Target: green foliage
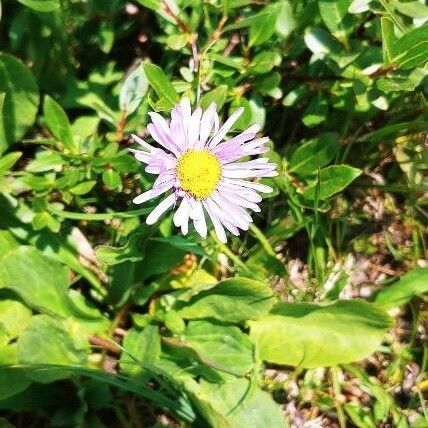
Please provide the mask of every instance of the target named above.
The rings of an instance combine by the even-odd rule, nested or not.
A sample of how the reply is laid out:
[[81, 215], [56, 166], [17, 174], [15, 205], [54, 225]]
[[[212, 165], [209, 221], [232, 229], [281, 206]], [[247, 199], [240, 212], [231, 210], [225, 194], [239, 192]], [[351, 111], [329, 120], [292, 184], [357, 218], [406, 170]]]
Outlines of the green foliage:
[[339, 301], [330, 305], [319, 305], [299, 303], [287, 303], [276, 305], [269, 315], [251, 323], [251, 337], [257, 348], [261, 359], [278, 364], [283, 364], [306, 368], [310, 367], [329, 366], [360, 360], [377, 349], [387, 329], [391, 327], [391, 321], [385, 313], [374, 306], [362, 301]]
[[[0, 65], [0, 427], [43, 427], [160, 426], [160, 421], [171, 420], [170, 425], [255, 428], [293, 426], [426, 427], [426, 367], [427, 270], [426, 265], [427, 174], [428, 8], [424, 1], [317, 0], [293, 1], [212, 0], [208, 1], [171, 0], [1, 0]], [[202, 241], [192, 228], [185, 237], [175, 227], [170, 213], [158, 225], [148, 226], [144, 219], [160, 200], [133, 207], [132, 198], [152, 187], [156, 175], [147, 172], [127, 149], [142, 149], [130, 139], [132, 133], [157, 146], [146, 131], [151, 111], [166, 116], [184, 95], [205, 111], [214, 101], [222, 123], [241, 106], [245, 110], [231, 131], [232, 136], [256, 123], [262, 127], [257, 136], [269, 136], [271, 150], [263, 155], [278, 165], [279, 177], [257, 180], [273, 189], [261, 202], [261, 213], [252, 213], [253, 224], [239, 236], [228, 235], [228, 244], [220, 243], [212, 233]]]

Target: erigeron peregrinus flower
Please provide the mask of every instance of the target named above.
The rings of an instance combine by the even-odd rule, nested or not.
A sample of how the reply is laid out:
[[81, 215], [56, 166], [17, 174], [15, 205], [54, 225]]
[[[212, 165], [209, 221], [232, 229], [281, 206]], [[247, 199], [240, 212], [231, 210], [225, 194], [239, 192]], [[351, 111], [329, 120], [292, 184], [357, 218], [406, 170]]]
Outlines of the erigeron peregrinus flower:
[[[256, 156], [269, 150], [265, 145], [270, 139], [266, 137], [255, 138], [260, 126], [254, 125], [229, 140], [225, 140], [226, 135], [243, 112], [243, 108], [237, 109], [220, 128], [215, 102], [204, 111], [199, 107], [192, 113], [189, 98], [183, 98], [179, 104], [172, 109], [169, 124], [159, 113], [149, 113], [152, 121], [146, 128], [152, 137], [162, 148], [152, 146], [134, 134], [135, 141], [141, 145], [142, 150], [130, 149], [138, 160], [146, 164], [145, 171], [158, 175], [151, 189], [139, 195], [132, 201], [137, 205], [162, 195], [167, 195], [153, 210], [146, 219], [148, 225], [154, 224], [169, 208], [176, 208], [173, 219], [175, 226], [180, 227], [184, 235], [188, 234], [189, 220], [193, 221], [196, 231], [204, 238], [207, 234], [207, 223], [205, 215], [209, 217], [220, 241], [227, 242], [225, 229], [238, 236], [239, 230], [247, 230], [252, 219], [247, 210], [260, 211], [258, 204], [262, 199], [258, 192], [267, 193], [272, 192], [272, 187], [248, 179], [277, 176], [276, 165], [263, 158]], [[256, 155], [254, 159], [240, 162], [240, 158]]]

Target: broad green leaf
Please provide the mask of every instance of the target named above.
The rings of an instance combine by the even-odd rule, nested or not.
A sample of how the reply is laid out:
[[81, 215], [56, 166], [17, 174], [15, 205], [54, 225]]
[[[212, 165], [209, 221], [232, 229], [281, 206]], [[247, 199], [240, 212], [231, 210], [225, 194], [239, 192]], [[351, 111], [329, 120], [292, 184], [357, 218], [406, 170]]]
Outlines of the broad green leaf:
[[254, 320], [259, 318], [268, 313], [275, 303], [275, 297], [273, 291], [267, 284], [250, 279], [237, 277], [224, 280], [208, 290], [204, 290], [192, 298], [187, 302], [182, 302], [178, 301], [175, 308], [181, 317], [188, 319], [213, 318], [221, 321], [239, 323], [248, 320]]
[[364, 12], [370, 10], [370, 3], [374, 0], [353, 0], [348, 9], [348, 12], [352, 14], [356, 14]]
[[393, 0], [392, 3], [393, 7], [401, 13], [408, 16], [412, 18], [422, 18], [428, 19], [428, 6], [419, 1], [407, 1], [403, 2], [398, 0]]
[[0, 158], [0, 175], [2, 175], [9, 171], [20, 158], [22, 156], [22, 152], [12, 152]]
[[46, 124], [51, 132], [54, 136], [56, 138], [63, 143], [64, 147], [73, 153], [77, 152], [72, 136], [70, 123], [67, 116], [65, 112], [62, 108], [54, 99], [47, 95], [44, 100], [43, 109], [44, 117]]
[[19, 60], [13, 56], [4, 53], [0, 53], [0, 93], [6, 93], [3, 108], [0, 114], [0, 153], [4, 152], [8, 146], [23, 137], [23, 136], [34, 122], [38, 108], [39, 98], [39, 94], [36, 82], [30, 70]]
[[102, 177], [103, 182], [108, 189], [111, 190], [115, 190], [120, 191], [122, 188], [122, 182], [120, 174], [112, 169], [108, 169], [103, 172]]
[[382, 44], [383, 60], [386, 66], [390, 65], [392, 60], [394, 49], [394, 45], [397, 40], [394, 33], [394, 26], [391, 20], [385, 17], [382, 17], [381, 20], [382, 40]]
[[323, 167], [332, 161], [339, 148], [340, 144], [339, 134], [331, 132], [319, 135], [317, 138], [312, 139], [301, 145], [294, 151], [289, 162], [290, 172], [296, 173], [303, 176], [313, 174], [317, 172], [317, 169]]
[[134, 233], [128, 240], [124, 246], [119, 247], [115, 247], [104, 245], [97, 246], [95, 250], [97, 258], [101, 262], [111, 266], [123, 263], [129, 261], [134, 262], [142, 260], [145, 256], [143, 247], [142, 246], [142, 240], [144, 235], [141, 233]]
[[318, 96], [314, 97], [304, 112], [302, 118], [302, 122], [308, 127], [314, 127], [324, 122], [327, 118], [328, 110], [328, 106], [327, 99], [320, 95], [316, 95]]
[[243, 66], [245, 62], [244, 58], [240, 57], [232, 56], [226, 57], [226, 56], [214, 53], [211, 53], [209, 56], [212, 60], [219, 63], [235, 69], [240, 70]]
[[128, 75], [122, 87], [119, 97], [119, 106], [122, 112], [125, 112], [127, 116], [131, 115], [139, 106], [141, 103], [145, 94], [146, 94], [148, 87], [148, 82], [144, 72], [143, 66], [139, 65], [133, 72]]
[[308, 368], [312, 367], [331, 366], [360, 360], [368, 356], [378, 348], [387, 329], [391, 327], [391, 321], [387, 314], [375, 305], [359, 300], [340, 301], [327, 305], [322, 305], [303, 303], [281, 303], [274, 307], [270, 314], [257, 321], [250, 321], [250, 337], [255, 344], [261, 359], [271, 363]]
[[253, 347], [247, 336], [238, 327], [226, 325], [217, 324], [207, 321], [190, 321], [183, 336], [182, 340], [185, 346], [193, 349], [199, 357], [200, 361], [209, 366], [216, 369], [240, 376], [243, 376], [249, 372], [253, 366]]
[[278, 52], [274, 51], [266, 51], [258, 54], [254, 57], [249, 67], [249, 72], [255, 74], [263, 74], [268, 72], [272, 70], [276, 66], [280, 65], [281, 61], [281, 57]]
[[154, 64], [148, 62], [144, 62], [143, 66], [145, 74], [151, 86], [154, 90], [160, 99], [163, 99], [172, 107], [176, 105], [179, 99], [179, 97], [174, 87], [167, 76], [160, 67]]
[[0, 264], [2, 260], [10, 251], [14, 251], [19, 248], [20, 244], [19, 243], [9, 231], [4, 230], [0, 230]]
[[22, 246], [8, 252], [0, 261], [0, 288], [10, 288], [17, 292], [25, 301], [28, 304], [37, 309], [63, 316], [69, 315], [69, 308], [66, 293], [70, 282], [68, 276], [68, 272], [64, 267], [54, 260], [45, 256], [35, 248], [31, 247]]
[[61, 5], [60, 0], [17, 0], [21, 3], [26, 6], [39, 12], [51, 12], [60, 8]]
[[375, 303], [383, 308], [388, 309], [404, 305], [414, 296], [421, 296], [428, 291], [428, 268], [415, 268], [401, 277], [398, 281], [391, 285], [384, 287], [376, 294]]
[[76, 341], [69, 330], [69, 326], [64, 322], [46, 315], [37, 315], [32, 318], [31, 322], [27, 328], [18, 338], [19, 362], [24, 365], [45, 364], [51, 364], [64, 366], [64, 372], [52, 374], [44, 371], [32, 373], [28, 371], [28, 375], [39, 382], [48, 383], [58, 379], [69, 377], [71, 375], [66, 370], [67, 365], [74, 366], [85, 365], [88, 351], [87, 347], [82, 347], [83, 343]]
[[279, 4], [280, 8], [279, 12], [277, 16], [275, 27], [278, 34], [285, 38], [289, 36], [296, 28], [296, 21], [294, 16], [293, 7], [289, 0], [282, 0]]
[[126, 374], [131, 375], [135, 375], [140, 374], [143, 370], [143, 366], [156, 366], [156, 360], [160, 357], [161, 347], [161, 339], [158, 326], [149, 325], [142, 330], [142, 331], [134, 329], [129, 330], [126, 335], [123, 344], [124, 351], [122, 352], [120, 360], [121, 371]]
[[137, 0], [137, 2], [143, 6], [148, 8], [154, 11], [158, 11], [161, 7], [161, 0]]
[[216, 384], [202, 380], [200, 389], [195, 397], [195, 404], [199, 407], [203, 402], [202, 413], [206, 419], [212, 423], [218, 420], [218, 414], [223, 416], [224, 420], [221, 425], [211, 425], [220, 428], [240, 428], [244, 427], [259, 428], [283, 428], [285, 424], [280, 406], [274, 402], [271, 396], [266, 392], [251, 384], [249, 380], [245, 379], [231, 379], [224, 383]]
[[220, 85], [208, 92], [203, 95], [200, 102], [202, 110], [206, 110], [212, 102], [216, 103], [217, 110], [220, 110], [223, 106], [226, 100], [227, 96], [228, 86], [224, 85]]
[[42, 151], [36, 154], [36, 158], [31, 161], [26, 167], [26, 171], [33, 172], [33, 173], [50, 171], [51, 170], [58, 170], [65, 162], [62, 157], [58, 152]]
[[341, 47], [338, 41], [331, 36], [327, 31], [321, 28], [312, 28], [306, 30], [304, 36], [304, 40], [308, 48], [315, 54], [320, 54], [337, 53], [341, 52]]
[[29, 322], [32, 315], [31, 310], [20, 302], [16, 300], [5, 299], [7, 300], [0, 300], [0, 325], [3, 325], [10, 339], [15, 339], [26, 327]]
[[320, 200], [324, 200], [340, 192], [344, 189], [363, 172], [359, 169], [346, 165], [333, 165], [320, 170], [319, 179], [319, 184], [316, 182], [308, 186], [303, 193], [306, 198], [311, 200], [315, 199], [317, 186], [319, 185], [319, 193], [318, 197]]
[[351, 3], [351, 0], [318, 0], [318, 3], [321, 17], [327, 27], [331, 33], [335, 34], [339, 33], [343, 34], [343, 19], [347, 13], [349, 7]]
[[252, 23], [249, 30], [249, 46], [256, 46], [260, 45], [265, 42], [271, 37], [274, 32], [277, 18], [278, 10], [277, 4], [272, 5], [268, 5], [265, 9], [267, 13], [265, 16], [262, 11], [259, 15], [259, 19]]
[[399, 71], [394, 73], [390, 76], [386, 78], [381, 78], [377, 79], [376, 84], [378, 88], [386, 93], [402, 91], [414, 91], [424, 80], [428, 75], [428, 71], [424, 68], [414, 68], [410, 73], [403, 71]]
[[[17, 344], [14, 343], [0, 349], [0, 400], [4, 400], [17, 394], [26, 389], [32, 382], [26, 374], [22, 370], [6, 367], [18, 363], [18, 355]], [[1, 425], [1, 419], [0, 421], [0, 427]]]
[[394, 56], [390, 59], [392, 64], [397, 65], [403, 69], [408, 69], [425, 64], [428, 60], [428, 25], [424, 25], [408, 32], [398, 39], [396, 41], [393, 47]]
[[89, 193], [93, 188], [96, 184], [96, 180], [92, 180], [88, 181], [82, 182], [74, 186], [70, 189], [68, 190], [75, 195], [83, 195]]

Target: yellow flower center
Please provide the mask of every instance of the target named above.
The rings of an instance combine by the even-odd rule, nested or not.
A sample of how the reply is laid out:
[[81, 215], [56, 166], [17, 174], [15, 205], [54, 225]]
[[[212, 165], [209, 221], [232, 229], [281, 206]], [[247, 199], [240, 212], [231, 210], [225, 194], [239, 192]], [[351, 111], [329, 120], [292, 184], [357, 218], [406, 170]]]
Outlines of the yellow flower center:
[[221, 177], [221, 165], [218, 159], [213, 154], [206, 150], [190, 149], [183, 154], [178, 160], [176, 169], [177, 175], [180, 181], [180, 185], [183, 190], [189, 193], [194, 197], [198, 199], [204, 199], [212, 194]]

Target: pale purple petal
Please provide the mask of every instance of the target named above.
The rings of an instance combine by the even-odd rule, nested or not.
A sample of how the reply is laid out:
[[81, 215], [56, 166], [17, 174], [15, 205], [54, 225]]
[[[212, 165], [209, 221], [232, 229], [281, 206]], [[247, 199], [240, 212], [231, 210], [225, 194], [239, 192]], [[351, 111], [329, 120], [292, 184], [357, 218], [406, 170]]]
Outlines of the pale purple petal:
[[237, 185], [255, 190], [262, 193], [269, 193], [273, 192], [273, 189], [269, 186], [263, 184], [245, 180], [223, 178], [223, 181], [232, 184]]
[[220, 241], [220, 242], [225, 243], [227, 242], [227, 238], [223, 225], [222, 225], [220, 220], [212, 210], [205, 200], [202, 203], [210, 218], [214, 227], [217, 236]]
[[202, 148], [211, 134], [214, 127], [214, 132], [216, 133], [218, 129], [218, 125], [219, 121], [216, 109], [216, 105], [213, 101], [210, 105], [207, 110], [205, 110], [202, 116], [200, 123], [200, 132], [199, 141], [195, 145], [195, 147]]
[[183, 235], [187, 235], [188, 231], [188, 225], [189, 219], [190, 207], [188, 203], [187, 197], [184, 197], [181, 202], [175, 214], [174, 215], [173, 220], [176, 227], [181, 227], [181, 228]]
[[201, 201], [197, 200], [193, 198], [189, 198], [190, 206], [190, 216], [193, 220], [194, 225], [196, 230], [201, 237], [205, 238], [207, 234], [207, 227]]
[[175, 180], [175, 179], [168, 181], [161, 186], [158, 186], [147, 191], [139, 195], [133, 199], [133, 203], [136, 204], [140, 204], [148, 201], [149, 200], [161, 195], [162, 194], [169, 190], [174, 186]]
[[242, 114], [244, 112], [244, 108], [240, 107], [230, 116], [219, 130], [209, 142], [208, 147], [212, 149], [213, 148], [223, 140], [226, 135]]
[[174, 193], [170, 195], [157, 205], [155, 209], [150, 213], [146, 220], [146, 224], [150, 225], [154, 224], [160, 217], [163, 214], [172, 206], [173, 206], [176, 201], [176, 197]]
[[150, 152], [153, 148], [152, 146], [151, 146], [146, 142], [138, 136], [134, 134], [131, 134], [133, 139], [145, 149], [145, 150]]
[[221, 222], [230, 232], [236, 236], [240, 235], [239, 234], [239, 231], [236, 226], [233, 225], [230, 221], [230, 217], [228, 218], [227, 219], [225, 214], [212, 199], [213, 198], [209, 197], [204, 202], [217, 217]]
[[190, 147], [193, 147], [199, 141], [201, 122], [202, 112], [202, 108], [198, 107], [191, 116], [190, 121], [187, 132], [188, 134], [188, 142]]

